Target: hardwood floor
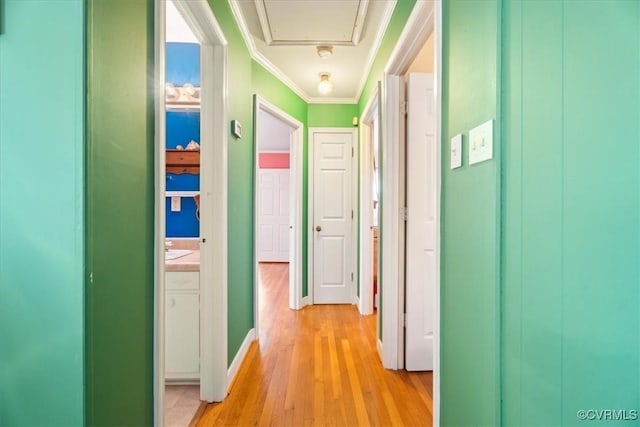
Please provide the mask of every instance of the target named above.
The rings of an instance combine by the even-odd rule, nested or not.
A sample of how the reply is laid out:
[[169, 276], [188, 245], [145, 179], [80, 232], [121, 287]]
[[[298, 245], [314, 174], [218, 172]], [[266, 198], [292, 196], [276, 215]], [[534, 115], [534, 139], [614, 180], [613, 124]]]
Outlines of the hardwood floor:
[[280, 426], [432, 426], [432, 374], [384, 370], [376, 351], [375, 316], [360, 316], [354, 305], [323, 305], [309, 306], [300, 311], [288, 310], [288, 264], [260, 264], [260, 343], [253, 343], [225, 402], [208, 404], [197, 426], [225, 425], [230, 426], [269, 425]]

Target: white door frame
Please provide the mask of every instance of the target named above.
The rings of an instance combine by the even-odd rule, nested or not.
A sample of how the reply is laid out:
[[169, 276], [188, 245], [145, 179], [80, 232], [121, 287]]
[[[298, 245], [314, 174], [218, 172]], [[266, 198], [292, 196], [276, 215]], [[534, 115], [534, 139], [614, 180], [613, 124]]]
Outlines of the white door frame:
[[372, 145], [375, 140], [373, 136], [373, 121], [378, 119], [379, 97], [378, 85], [377, 84], [359, 120], [360, 148], [359, 156], [360, 170], [360, 198], [359, 209], [360, 215], [359, 238], [359, 297], [358, 306], [360, 314], [369, 315], [373, 313], [373, 246], [371, 229], [373, 225], [372, 211], [373, 199], [370, 183], [373, 173], [373, 169], [371, 160], [374, 154]]
[[[201, 123], [201, 181], [200, 185], [201, 203], [200, 209], [202, 221], [200, 229], [201, 247], [200, 290], [200, 333], [201, 363], [200, 386], [201, 399], [208, 401], [222, 401], [227, 393], [227, 148], [227, 41], [206, 0], [174, 0], [174, 4], [201, 44], [201, 115], [212, 118]], [[164, 257], [165, 221], [165, 141], [166, 131], [165, 108], [165, 0], [155, 0], [155, 85], [156, 90], [155, 119], [155, 217], [154, 344], [154, 425], [164, 425], [165, 345], [165, 270]]]
[[302, 160], [304, 127], [302, 123], [279, 108], [258, 95], [254, 95], [254, 130], [255, 134], [254, 151], [254, 173], [255, 177], [254, 188], [254, 324], [255, 334], [259, 338], [259, 265], [258, 228], [259, 221], [258, 210], [260, 203], [259, 180], [259, 154], [258, 133], [260, 116], [259, 112], [263, 111], [272, 115], [292, 128], [290, 143], [290, 172], [289, 213], [291, 233], [289, 239], [289, 308], [296, 310], [303, 308], [302, 293], [302, 212], [303, 164]]
[[[314, 243], [315, 239], [314, 218], [314, 159], [313, 138], [315, 133], [340, 132], [348, 131], [352, 133], [352, 148], [355, 152], [357, 141], [357, 129], [345, 127], [310, 127], [308, 131], [308, 209], [307, 213], [308, 221], [308, 253], [307, 257], [308, 263], [308, 273], [307, 277], [308, 289], [308, 296], [306, 300], [310, 304], [314, 304], [314, 299], [313, 295], [314, 287]], [[352, 208], [354, 212], [351, 228], [352, 238], [352, 246], [351, 250], [352, 256], [351, 264], [354, 275], [357, 261], [358, 240], [355, 235], [357, 230], [354, 219], [359, 217], [358, 206], [356, 199], [358, 192], [357, 156], [353, 153], [351, 162], [352, 174], [352, 192], [351, 196], [352, 200]], [[356, 287], [354, 284], [352, 300], [354, 304], [357, 303], [356, 296]]]
[[[403, 179], [403, 164], [399, 150], [400, 136], [403, 132], [400, 121], [399, 108], [401, 97], [401, 79], [429, 36], [433, 31], [435, 56], [434, 67], [436, 118], [436, 140], [441, 142], [442, 73], [441, 69], [442, 57], [442, 5], [441, 0], [420, 1], [416, 3], [384, 70], [384, 85], [382, 105], [385, 130], [382, 143], [383, 167], [382, 183], [384, 200], [382, 204], [383, 214], [382, 232], [383, 272], [382, 282], [384, 300], [382, 307], [383, 364], [386, 368], [399, 369], [403, 367], [404, 333], [402, 322], [404, 313], [404, 279], [403, 275], [404, 249], [400, 244], [400, 213], [404, 206], [399, 203], [399, 198], [389, 194]], [[440, 381], [440, 262], [438, 253], [437, 260], [438, 270], [435, 294], [434, 357], [433, 386], [433, 426], [439, 425]], [[439, 169], [437, 173], [437, 200], [440, 200], [441, 182], [441, 174]], [[441, 150], [438, 142], [437, 164], [440, 168]], [[437, 247], [440, 247], [440, 230], [438, 224], [437, 239]], [[402, 251], [402, 257], [388, 256]]]

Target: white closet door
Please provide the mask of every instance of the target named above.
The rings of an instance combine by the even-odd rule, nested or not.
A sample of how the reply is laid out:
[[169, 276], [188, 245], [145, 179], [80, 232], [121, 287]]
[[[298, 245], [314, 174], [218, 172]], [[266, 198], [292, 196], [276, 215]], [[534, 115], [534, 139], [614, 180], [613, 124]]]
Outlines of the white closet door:
[[259, 189], [260, 193], [259, 202], [259, 262], [289, 262], [289, 235], [290, 231], [289, 208], [289, 179], [290, 173], [289, 169], [259, 169]]
[[434, 85], [433, 74], [409, 74], [407, 93], [407, 201], [406, 248], [406, 337], [405, 345], [406, 369], [410, 371], [433, 370], [435, 288], [437, 284], [437, 232], [438, 228], [437, 216], [439, 207], [437, 197], [437, 142], [435, 138]]

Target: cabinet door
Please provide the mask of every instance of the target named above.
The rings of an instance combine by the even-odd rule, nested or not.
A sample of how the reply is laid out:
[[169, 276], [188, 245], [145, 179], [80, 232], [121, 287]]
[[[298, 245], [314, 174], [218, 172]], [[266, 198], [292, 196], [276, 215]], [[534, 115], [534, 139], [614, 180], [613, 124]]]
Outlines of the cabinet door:
[[167, 379], [184, 380], [199, 379], [199, 293], [180, 293], [168, 292], [166, 300], [166, 324], [165, 345], [166, 351], [165, 370]]

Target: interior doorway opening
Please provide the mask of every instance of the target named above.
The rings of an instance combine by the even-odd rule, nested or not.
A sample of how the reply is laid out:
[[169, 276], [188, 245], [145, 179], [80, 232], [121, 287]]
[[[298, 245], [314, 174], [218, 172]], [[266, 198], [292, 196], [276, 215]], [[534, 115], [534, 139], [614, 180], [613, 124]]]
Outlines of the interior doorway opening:
[[[200, 401], [222, 401], [227, 393], [227, 307], [226, 300], [227, 242], [227, 195], [226, 68], [226, 40], [206, 0], [174, 1], [155, 0], [156, 97], [155, 180], [156, 188], [155, 261], [154, 378], [154, 424], [188, 425], [200, 406]], [[197, 400], [182, 420], [170, 418], [165, 412], [175, 399]], [[184, 387], [177, 393], [165, 394], [168, 384]], [[200, 121], [200, 115], [209, 119]], [[186, 262], [190, 268], [182, 268]]]
[[302, 176], [303, 124], [278, 107], [255, 94], [254, 99], [255, 166], [254, 201], [254, 328], [256, 337], [260, 337], [259, 325], [260, 313], [260, 263], [288, 263], [288, 304], [290, 309], [296, 310], [303, 307], [302, 285]]

